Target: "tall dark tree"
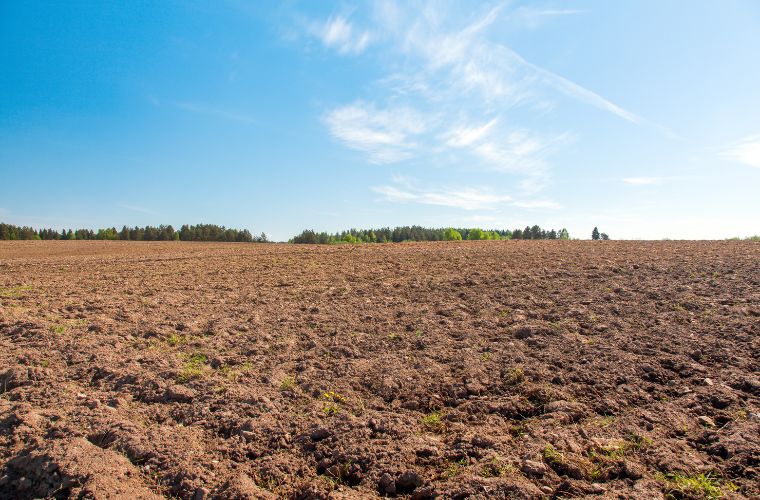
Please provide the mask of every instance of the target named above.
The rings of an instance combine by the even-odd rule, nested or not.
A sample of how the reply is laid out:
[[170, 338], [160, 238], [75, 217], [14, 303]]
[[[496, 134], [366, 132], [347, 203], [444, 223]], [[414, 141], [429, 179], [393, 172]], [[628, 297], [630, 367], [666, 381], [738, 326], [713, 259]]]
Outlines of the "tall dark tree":
[[593, 231], [592, 232], [592, 240], [599, 240], [600, 238], [600, 233], [597, 227], [594, 227]]

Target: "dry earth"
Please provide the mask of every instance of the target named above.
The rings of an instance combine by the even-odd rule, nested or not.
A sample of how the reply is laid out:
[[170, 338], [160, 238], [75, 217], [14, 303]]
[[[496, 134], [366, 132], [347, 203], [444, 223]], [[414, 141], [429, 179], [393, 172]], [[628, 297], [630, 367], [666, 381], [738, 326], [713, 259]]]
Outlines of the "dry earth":
[[278, 245], [101, 242], [0, 242], [0, 498], [66, 497], [297, 498], [366, 498], [380, 495], [416, 498], [536, 498], [598, 496], [609, 498], [710, 497], [757, 498], [760, 493], [760, 245], [747, 242], [537, 242], [513, 241], [315, 247]]

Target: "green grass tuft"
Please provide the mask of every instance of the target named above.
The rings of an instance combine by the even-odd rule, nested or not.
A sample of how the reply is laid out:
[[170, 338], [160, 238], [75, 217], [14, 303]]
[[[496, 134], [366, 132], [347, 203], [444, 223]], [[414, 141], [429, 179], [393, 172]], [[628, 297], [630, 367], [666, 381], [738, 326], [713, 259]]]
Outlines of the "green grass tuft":
[[440, 412], [435, 411], [424, 416], [419, 420], [422, 426], [429, 431], [439, 433], [443, 431], [444, 427], [442, 416]]
[[[710, 499], [718, 499], [724, 496], [724, 492], [719, 480], [710, 473], [704, 474], [688, 475], [677, 472], [665, 474], [657, 474], [656, 479], [662, 483], [667, 497], [674, 498], [692, 497]], [[725, 484], [725, 489], [732, 491], [736, 491], [736, 486], [729, 482]]]
[[193, 379], [202, 378], [204, 374], [204, 369], [207, 361], [207, 357], [200, 353], [195, 353], [187, 357], [183, 365], [183, 369], [177, 379], [178, 383], [186, 383]]

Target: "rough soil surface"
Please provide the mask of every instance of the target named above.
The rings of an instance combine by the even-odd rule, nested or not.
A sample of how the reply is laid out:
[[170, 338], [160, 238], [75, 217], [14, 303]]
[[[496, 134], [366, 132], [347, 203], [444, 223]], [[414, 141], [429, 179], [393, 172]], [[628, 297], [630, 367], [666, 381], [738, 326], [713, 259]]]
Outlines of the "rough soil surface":
[[414, 498], [502, 498], [599, 497], [612, 498], [705, 497], [758, 498], [760, 487], [760, 245], [747, 242], [533, 242], [511, 241], [315, 247], [276, 245], [100, 242], [0, 242], [0, 498], [66, 497], [297, 498], [363, 498], [379, 496]]

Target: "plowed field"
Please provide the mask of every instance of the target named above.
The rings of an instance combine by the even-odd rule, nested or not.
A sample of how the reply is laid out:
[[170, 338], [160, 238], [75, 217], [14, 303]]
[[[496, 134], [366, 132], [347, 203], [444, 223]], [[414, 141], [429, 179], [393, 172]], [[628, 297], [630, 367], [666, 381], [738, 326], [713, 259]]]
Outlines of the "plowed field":
[[422, 498], [543, 498], [599, 495], [606, 498], [759, 497], [760, 485], [760, 245], [747, 242], [612, 242], [508, 241], [337, 246], [104, 242], [0, 242], [0, 498], [70, 497], [293, 498], [364, 498], [378, 496]]

